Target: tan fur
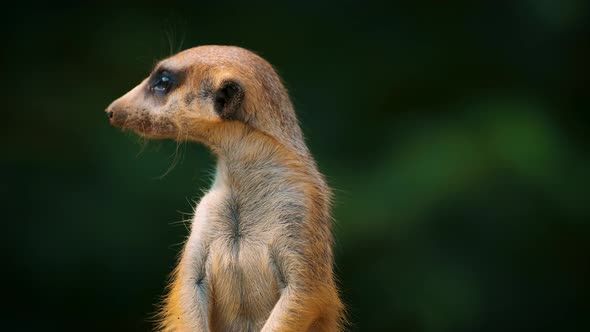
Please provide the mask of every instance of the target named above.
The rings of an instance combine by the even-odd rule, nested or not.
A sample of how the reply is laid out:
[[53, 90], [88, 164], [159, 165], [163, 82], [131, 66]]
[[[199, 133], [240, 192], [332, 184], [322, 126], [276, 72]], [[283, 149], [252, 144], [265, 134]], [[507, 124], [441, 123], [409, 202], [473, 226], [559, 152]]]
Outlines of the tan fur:
[[[343, 308], [334, 280], [330, 205], [331, 193], [306, 146], [288, 95], [275, 71], [264, 59], [244, 49], [224, 46], [203, 46], [184, 51], [158, 64], [152, 76], [163, 68], [183, 73], [183, 81], [162, 98], [154, 97], [148, 78], [107, 108], [113, 125], [132, 130], [149, 138], [171, 138], [180, 141], [198, 141], [211, 148], [217, 158], [216, 177], [211, 189], [201, 200], [196, 208], [191, 231], [172, 278], [172, 282], [162, 311], [161, 331], [338, 331], [342, 330]], [[239, 119], [225, 119], [215, 110], [209, 90], [216, 91], [228, 80], [239, 82], [245, 94], [239, 105]]]

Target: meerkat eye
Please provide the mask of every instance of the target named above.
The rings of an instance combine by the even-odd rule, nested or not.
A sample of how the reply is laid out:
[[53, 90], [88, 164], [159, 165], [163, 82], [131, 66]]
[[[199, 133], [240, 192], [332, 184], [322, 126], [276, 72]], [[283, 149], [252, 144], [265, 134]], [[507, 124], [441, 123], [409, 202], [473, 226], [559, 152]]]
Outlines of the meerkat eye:
[[153, 89], [158, 92], [166, 92], [168, 91], [171, 84], [171, 80], [169, 76], [164, 75], [163, 74], [155, 84], [154, 83]]
[[162, 95], [166, 94], [172, 90], [174, 83], [175, 85], [176, 79], [175, 81], [176, 74], [167, 70], [161, 70], [152, 75], [148, 84], [149, 91], [157, 95]]

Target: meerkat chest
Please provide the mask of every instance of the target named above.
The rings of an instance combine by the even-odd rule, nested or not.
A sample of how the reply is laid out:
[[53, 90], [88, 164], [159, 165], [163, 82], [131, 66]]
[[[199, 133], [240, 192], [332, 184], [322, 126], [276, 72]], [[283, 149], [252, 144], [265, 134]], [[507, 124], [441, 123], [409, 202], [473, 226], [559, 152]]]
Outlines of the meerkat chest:
[[280, 287], [271, 253], [272, 229], [267, 226], [270, 222], [265, 214], [265, 207], [257, 207], [243, 200], [233, 192], [219, 188], [210, 191], [201, 201], [196, 209], [194, 223], [189, 242], [194, 240], [194, 244], [187, 244], [187, 248], [203, 248], [199, 251], [202, 258], [193, 261], [203, 262], [202, 270], [210, 293], [211, 305], [209, 309], [212, 320], [218, 330], [256, 330], [261, 328], [278, 299], [280, 294]]
[[[211, 309], [211, 315], [218, 331], [247, 331], [260, 330], [280, 296], [280, 288], [268, 246], [261, 242], [257, 242], [244, 239], [238, 242], [229, 243], [223, 239], [216, 239], [211, 245], [209, 255], [209, 263], [206, 273], [209, 283], [213, 301]], [[241, 326], [241, 328], [232, 328], [232, 326]]]

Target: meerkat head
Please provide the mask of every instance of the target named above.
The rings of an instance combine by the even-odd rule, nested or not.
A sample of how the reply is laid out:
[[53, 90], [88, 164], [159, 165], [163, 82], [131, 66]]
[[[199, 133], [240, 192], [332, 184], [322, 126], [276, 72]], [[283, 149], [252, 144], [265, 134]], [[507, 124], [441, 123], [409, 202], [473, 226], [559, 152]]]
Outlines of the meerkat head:
[[245, 128], [258, 130], [288, 145], [300, 148], [304, 145], [300, 129], [288, 95], [282, 84], [280, 79], [270, 64], [255, 54], [242, 48], [229, 46], [202, 46], [186, 50], [158, 63], [148, 78], [111, 104], [106, 111], [112, 125], [125, 129], [131, 130], [143, 137], [161, 139], [191, 140], [209, 143], [221, 140], [230, 141], [239, 139], [239, 132]]

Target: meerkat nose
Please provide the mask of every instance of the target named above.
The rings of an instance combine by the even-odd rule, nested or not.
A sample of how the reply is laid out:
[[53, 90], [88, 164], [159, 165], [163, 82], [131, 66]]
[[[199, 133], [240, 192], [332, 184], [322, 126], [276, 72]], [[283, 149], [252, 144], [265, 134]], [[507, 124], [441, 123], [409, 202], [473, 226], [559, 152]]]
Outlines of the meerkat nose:
[[105, 111], [111, 125], [117, 126], [117, 125], [120, 121], [124, 115], [123, 112], [122, 112], [110, 105]]
[[113, 107], [109, 106], [105, 111], [109, 120], [109, 123], [112, 125], [114, 125], [114, 118], [115, 116]]

